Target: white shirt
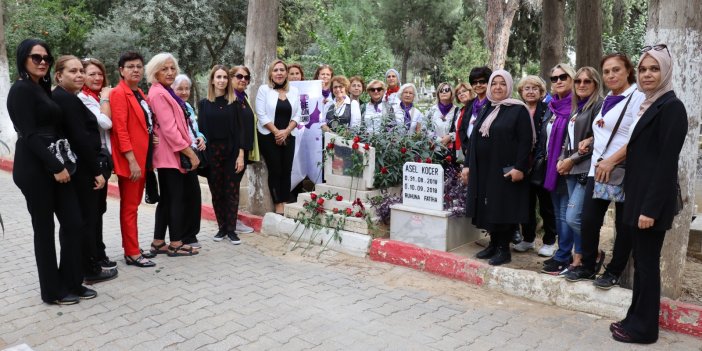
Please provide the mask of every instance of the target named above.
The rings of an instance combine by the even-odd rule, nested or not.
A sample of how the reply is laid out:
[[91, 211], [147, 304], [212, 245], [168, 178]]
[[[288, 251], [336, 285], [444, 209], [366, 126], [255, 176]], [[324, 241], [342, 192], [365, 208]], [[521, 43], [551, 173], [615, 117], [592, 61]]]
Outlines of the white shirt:
[[[455, 140], [455, 131], [459, 129], [457, 125], [458, 119], [457, 117], [454, 121], [454, 116], [460, 108], [454, 105], [444, 117], [436, 104], [434, 105], [427, 112], [427, 118], [431, 124], [431, 128], [433, 131], [432, 136], [435, 140], [439, 140], [446, 135], [450, 135], [452, 140]], [[453, 121], [454, 132], [450, 132], [452, 125], [451, 125]]]
[[[384, 102], [381, 97], [381, 102], [377, 106], [379, 111], [376, 111], [374, 104], [371, 102], [366, 103], [364, 112], [362, 118], [362, 120], [365, 125], [367, 131], [372, 134], [377, 133], [380, 131], [383, 121], [383, 120], [388, 114], [392, 114], [394, 119], [394, 112], [390, 104]], [[385, 111], [386, 107], [391, 111]]]
[[[595, 165], [599, 158], [606, 158], [611, 156], [628, 143], [630, 135], [630, 129], [634, 120], [645, 97], [643, 93], [637, 90], [636, 84], [633, 84], [620, 95], [626, 97], [613, 107], [603, 116], [601, 110], [593, 121], [592, 127], [594, 138], [594, 144], [590, 170], [587, 176], [594, 176], [595, 172]], [[618, 129], [609, 146], [605, 149], [610, 137], [619, 117], [620, 116], [629, 97], [631, 98]]]
[[[255, 110], [258, 120], [257, 127], [260, 134], [267, 135], [272, 133], [264, 126], [269, 123], [274, 123], [275, 116], [275, 112], [279, 96], [279, 92], [265, 84], [264, 84], [259, 87], [256, 97]], [[301, 113], [299, 92], [296, 87], [290, 85], [286, 95], [287, 99], [290, 103], [292, 108], [292, 112], [291, 121], [300, 122]], [[291, 135], [294, 136], [297, 134], [297, 128], [293, 128]]]
[[[410, 108], [410, 126], [409, 130], [410, 134], [415, 132], [417, 127], [418, 122], [421, 126], [421, 122], [425, 116], [415, 107]], [[404, 121], [405, 117], [405, 113], [401, 106], [399, 102], [392, 106], [395, 114], [395, 121], [397, 125], [406, 126]]]
[[361, 122], [361, 114], [359, 102], [355, 100], [351, 100], [349, 96], [346, 96], [342, 105], [338, 108], [335, 107], [336, 99], [330, 99], [326, 104], [323, 109], [323, 113], [320, 117], [320, 125], [326, 125], [327, 123], [326, 117], [330, 110], [334, 110], [334, 114], [337, 116], [341, 116], [346, 112], [346, 108], [351, 108], [350, 123], [349, 127], [353, 127], [360, 126]]
[[77, 95], [81, 101], [96, 117], [98, 124], [100, 128], [99, 132], [101, 140], [101, 144], [111, 153], [112, 152], [109, 131], [112, 127], [112, 123], [111, 118], [102, 113], [100, 109], [100, 103], [92, 97], [88, 96], [81, 91]]

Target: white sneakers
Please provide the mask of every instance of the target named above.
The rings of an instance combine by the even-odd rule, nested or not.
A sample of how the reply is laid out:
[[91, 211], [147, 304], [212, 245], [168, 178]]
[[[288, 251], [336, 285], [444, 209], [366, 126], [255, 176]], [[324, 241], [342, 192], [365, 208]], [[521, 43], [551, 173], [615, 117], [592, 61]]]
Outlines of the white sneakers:
[[533, 250], [535, 248], [535, 244], [532, 242], [526, 242], [524, 240], [513, 246], [514, 251], [521, 252], [525, 252], [529, 250]]
[[246, 234], [254, 232], [254, 229], [246, 225], [242, 222], [239, 220], [237, 220], [235, 232], [241, 234]]
[[555, 244], [551, 245], [547, 245], [545, 244], [538, 250], [538, 255], [544, 257], [552, 257], [557, 249], [557, 247]]

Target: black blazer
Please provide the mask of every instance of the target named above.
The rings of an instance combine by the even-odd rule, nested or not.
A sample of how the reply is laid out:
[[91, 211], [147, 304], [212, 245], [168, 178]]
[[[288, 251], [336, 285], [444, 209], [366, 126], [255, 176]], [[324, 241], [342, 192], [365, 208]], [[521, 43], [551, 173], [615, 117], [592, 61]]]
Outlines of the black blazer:
[[640, 119], [633, 130], [627, 147], [626, 164], [626, 173], [624, 181], [624, 189], [626, 196], [623, 209], [623, 220], [625, 225], [637, 227], [639, 218], [642, 214], [655, 220], [652, 230], [667, 230], [671, 228], [674, 217], [677, 198], [678, 166], [678, 158], [688, 130], [688, 122], [686, 110], [683, 104], [676, 96], [674, 92], [670, 91], [662, 96], [649, 107]]
[[90, 175], [97, 176], [102, 174], [97, 161], [97, 156], [101, 149], [101, 142], [98, 123], [95, 116], [80, 100], [76, 95], [68, 92], [59, 86], [54, 89], [52, 94], [52, 98], [60, 107], [63, 115], [62, 122], [63, 133], [68, 140], [74, 153], [76, 154], [78, 169], [85, 172]]
[[536, 160], [544, 158], [546, 154], [547, 144], [546, 146], [547, 134], [546, 128], [548, 124], [548, 120], [553, 116], [552, 110], [548, 109], [548, 105], [541, 100], [537, 105], [533, 118], [535, 131], [536, 131], [536, 139], [533, 151], [533, 159]]

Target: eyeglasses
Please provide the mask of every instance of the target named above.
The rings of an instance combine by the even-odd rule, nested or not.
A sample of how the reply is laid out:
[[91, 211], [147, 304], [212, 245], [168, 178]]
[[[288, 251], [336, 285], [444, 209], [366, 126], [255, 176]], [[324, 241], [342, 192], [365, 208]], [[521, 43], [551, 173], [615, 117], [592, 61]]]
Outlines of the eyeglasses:
[[581, 83], [585, 85], [589, 85], [593, 83], [594, 82], [590, 79], [575, 79], [574, 81], [575, 85], [577, 85], [581, 84]]
[[123, 67], [124, 69], [131, 70], [139, 70], [143, 69], [143, 65], [138, 65], [138, 64], [136, 65], [128, 65]]
[[39, 65], [43, 60], [48, 66], [52, 65], [53, 61], [53, 57], [49, 55], [31, 54], [30, 53], [29, 57], [34, 64]]
[[250, 75], [237, 74], [233, 76], [239, 80], [243, 80], [250, 81], [251, 77]]
[[445, 87], [439, 90], [441, 91], [438, 92], [443, 93], [450, 93], [451, 91], [452, 90], [448, 87]]
[[663, 44], [658, 44], [656, 45], [652, 45], [654, 46], [648, 45], [643, 47], [640, 52], [642, 54], [652, 49], [657, 51], [661, 51], [664, 49], [669, 52], [668, 53], [670, 56], [670, 53], [667, 47], [667, 45]]
[[483, 85], [487, 84], [487, 80], [483, 79], [478, 79], [471, 82], [471, 85]]
[[550, 79], [551, 82], [554, 83], [558, 82], [559, 78], [562, 81], [567, 81], [567, 80], [569, 77], [569, 75], [565, 73], [557, 76], [551, 76]]
[[375, 87], [371, 88], [367, 88], [368, 92], [380, 92], [384, 90], [382, 87]]
[[340, 89], [344, 89], [346, 88], [342, 85], [334, 85], [332, 88], [332, 90]]

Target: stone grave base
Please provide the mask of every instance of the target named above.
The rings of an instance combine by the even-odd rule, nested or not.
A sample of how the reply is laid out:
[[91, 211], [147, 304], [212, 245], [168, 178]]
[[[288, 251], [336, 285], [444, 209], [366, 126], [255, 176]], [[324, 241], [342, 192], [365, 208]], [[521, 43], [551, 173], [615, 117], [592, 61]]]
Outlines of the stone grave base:
[[413, 244], [426, 248], [444, 251], [450, 251], [467, 243], [479, 240], [483, 235], [479, 229], [472, 225], [470, 217], [451, 217], [449, 211], [439, 211], [423, 209], [397, 204], [391, 206], [390, 239]]

